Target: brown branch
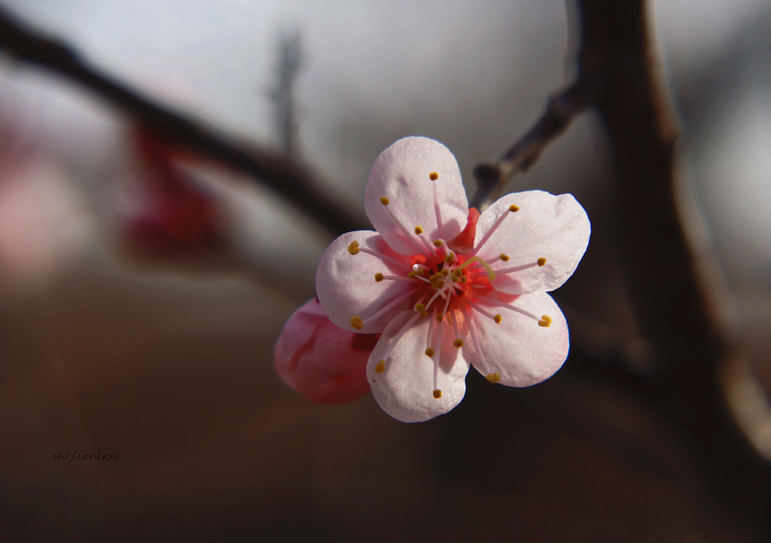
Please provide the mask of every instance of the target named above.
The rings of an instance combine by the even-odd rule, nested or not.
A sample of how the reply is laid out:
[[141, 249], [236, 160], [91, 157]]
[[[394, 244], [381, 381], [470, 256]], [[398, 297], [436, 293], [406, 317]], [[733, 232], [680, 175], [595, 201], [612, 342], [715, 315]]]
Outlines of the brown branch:
[[647, 381], [640, 387], [656, 405], [664, 410], [699, 442], [707, 456], [715, 481], [726, 497], [768, 531], [771, 526], [771, 469], [753, 450], [729, 414], [719, 383], [720, 370], [735, 352], [721, 334], [719, 319], [710, 295], [716, 288], [708, 286], [699, 270], [700, 263], [689, 241], [676, 202], [675, 144], [677, 139], [665, 89], [657, 77], [648, 32], [650, 27], [645, 0], [580, 0], [583, 36], [580, 63], [582, 73], [600, 72], [606, 74], [606, 87], [594, 104], [607, 131], [615, 162], [616, 188], [616, 228], [625, 275], [643, 334], [654, 346], [659, 356], [660, 373]]
[[191, 117], [163, 107], [118, 81], [105, 75], [82, 60], [69, 46], [46, 37], [19, 22], [4, 9], [0, 7], [0, 47], [20, 60], [49, 69], [83, 86], [155, 131], [164, 138], [203, 157], [213, 160], [220, 164], [245, 173], [293, 203], [334, 233], [341, 233], [362, 228], [361, 222], [321, 188], [319, 181], [305, 166], [285, 155], [250, 145], [244, 145], [209, 128]]
[[545, 147], [563, 133], [577, 116], [587, 109], [604, 88], [604, 73], [599, 71], [589, 71], [581, 73], [575, 82], [564, 91], [550, 99], [545, 112], [525, 135], [521, 138], [496, 162], [477, 166], [473, 172], [478, 185], [477, 192], [472, 199], [471, 206], [483, 209], [502, 195], [510, 181], [518, 174], [526, 172], [536, 163]]

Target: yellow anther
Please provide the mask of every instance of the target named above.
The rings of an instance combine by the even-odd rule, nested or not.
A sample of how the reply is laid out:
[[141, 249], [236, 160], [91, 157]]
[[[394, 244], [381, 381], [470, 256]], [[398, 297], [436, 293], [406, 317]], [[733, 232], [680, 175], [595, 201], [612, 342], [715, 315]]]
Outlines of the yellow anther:
[[494, 372], [494, 373], [487, 375], [486, 378], [490, 383], [497, 383], [501, 381], [501, 376], [498, 372]]
[[422, 234], [424, 231], [422, 227], [420, 226], [416, 226], [414, 230], [415, 234], [418, 235]]
[[464, 285], [467, 281], [467, 276], [463, 275], [461, 279], [461, 283], [464, 283]]
[[406, 275], [410, 278], [414, 278], [416, 276], [422, 276], [423, 274], [423, 270], [424, 269], [420, 268], [419, 269], [411, 271]]
[[380, 200], [381, 204], [386, 205], [390, 204], [389, 203], [389, 199], [385, 197], [381, 197]]
[[544, 266], [546, 262], [546, 258], [539, 258], [537, 261], [539, 267], [540, 267]]
[[433, 275], [428, 279], [432, 282], [434, 282], [441, 279], [443, 277], [441, 272], [437, 272], [437, 273]]
[[517, 205], [513, 204], [511, 206], [510, 204], [509, 211], [512, 212], [516, 212], [520, 209]]
[[450, 273], [448, 269], [442, 269], [440, 273], [442, 277], [447, 277]]
[[502, 253], [500, 256], [500, 258], [502, 261], [507, 262], [510, 258], [509, 256]]
[[538, 321], [538, 325], [542, 327], [549, 327], [552, 322], [552, 321], [551, 317], [547, 315], [543, 315], [541, 319], [541, 320]]
[[430, 358], [431, 358], [434, 356], [435, 352], [432, 348], [427, 348], [425, 352], [426, 356]]
[[379, 374], [384, 372], [385, 370], [385, 361], [381, 359], [376, 365], [374, 369], [374, 372]]
[[440, 323], [442, 322], [442, 315], [437, 314], [435, 317], [437, 322]]
[[359, 242], [357, 241], [353, 241], [348, 247], [348, 251], [351, 255], [355, 255], [359, 253]]
[[352, 327], [358, 330], [362, 330], [363, 329], [363, 325], [362, 318], [359, 316], [352, 316], [350, 319], [350, 323]]
[[448, 253], [444, 260], [444, 262], [449, 264], [450, 263], [454, 261], [455, 257], [454, 253], [450, 252], [451, 253]]
[[376, 282], [380, 282], [384, 280], [384, 275], [381, 273], [376, 273], [374, 277]]
[[414, 309], [414, 310], [418, 312], [422, 315], [426, 315], [426, 309], [424, 304], [419, 302], [415, 304]]
[[440, 240], [435, 240], [434, 242], [433, 240], [433, 245], [437, 247], [443, 246], [442, 245], [442, 241]]
[[437, 180], [438, 178], [439, 177], [437, 172], [432, 172], [431, 174], [430, 172], [429, 178], [433, 181]]
[[460, 348], [463, 347], [464, 343], [462, 339], [459, 338], [455, 340], [453, 344], [456, 348]]
[[499, 314], [498, 314], [494, 316], [494, 321], [499, 324], [502, 322], [502, 316]]
[[437, 389], [433, 391], [433, 397], [436, 399], [440, 399], [442, 396], [442, 391], [438, 389]]

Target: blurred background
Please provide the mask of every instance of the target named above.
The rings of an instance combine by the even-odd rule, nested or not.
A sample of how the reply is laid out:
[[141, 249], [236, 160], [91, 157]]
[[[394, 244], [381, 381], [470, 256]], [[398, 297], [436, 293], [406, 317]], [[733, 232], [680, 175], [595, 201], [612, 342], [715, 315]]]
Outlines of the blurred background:
[[[763, 530], [718, 491], [699, 447], [665, 415], [606, 375], [618, 372], [644, 380], [653, 370], [644, 354], [651, 348], [637, 330], [611, 229], [612, 161], [602, 127], [590, 112], [580, 117], [510, 189], [573, 193], [594, 223], [591, 244], [574, 277], [555, 294], [571, 325], [572, 353], [562, 371], [542, 385], [524, 391], [488, 386], [472, 371], [466, 398], [451, 414], [410, 426], [390, 419], [369, 396], [340, 407], [319, 406], [286, 388], [272, 369], [271, 348], [287, 316], [312, 294], [316, 262], [333, 236], [259, 184], [193, 155], [180, 155], [103, 100], [60, 77], [5, 56], [0, 58], [0, 541], [293, 541], [311, 537], [321, 541], [511, 541], [763, 541]], [[387, 2], [246, 0], [5, 0], [0, 4], [29, 24], [67, 41], [96, 67], [151, 96], [244, 141], [285, 150], [315, 168], [330, 192], [365, 222], [362, 202], [367, 176], [374, 158], [397, 138], [419, 134], [438, 139], [456, 154], [470, 195], [475, 190], [472, 169], [504, 152], [542, 114], [547, 98], [573, 80], [578, 40], [574, 5], [564, 0], [500, 1], [395, 0]], [[742, 347], [761, 386], [771, 391], [771, 36], [771, 5], [765, 0], [655, 0], [651, 9], [659, 66], [671, 91], [681, 130], [678, 164], [683, 200], [695, 236], [713, 251], [729, 289], [720, 299], [733, 340]], [[117, 459], [77, 464], [51, 460], [52, 454], [101, 450]]]

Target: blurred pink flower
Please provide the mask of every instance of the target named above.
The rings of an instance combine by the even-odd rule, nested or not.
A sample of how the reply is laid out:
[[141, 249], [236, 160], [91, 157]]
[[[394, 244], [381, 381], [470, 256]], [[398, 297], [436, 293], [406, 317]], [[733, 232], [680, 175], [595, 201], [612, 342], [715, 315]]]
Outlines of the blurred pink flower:
[[6, 149], [0, 158], [0, 285], [17, 287], [38, 284], [45, 281], [61, 266], [66, 264], [83, 250], [92, 237], [92, 222], [80, 193], [58, 164], [42, 155], [23, 150], [10, 144], [10, 150]]
[[308, 397], [315, 402], [323, 404], [341, 404], [354, 400], [370, 391], [366, 375], [366, 363], [379, 335], [373, 334], [357, 334], [343, 330], [335, 325], [327, 318], [318, 301], [315, 297], [295, 311], [285, 324], [274, 348], [274, 367], [286, 385]]
[[[517, 387], [534, 385], [552, 376], [563, 364], [569, 349], [568, 327], [561, 311], [547, 292], [560, 287], [575, 270], [588, 245], [590, 226], [586, 213], [571, 195], [554, 196], [540, 190], [506, 195], [480, 214], [469, 208], [456, 159], [445, 146], [428, 138], [410, 137], [395, 142], [377, 158], [370, 173], [365, 196], [365, 210], [377, 231], [357, 231], [342, 235], [331, 244], [320, 261], [315, 285], [322, 308], [332, 322], [350, 333], [383, 333], [367, 362], [367, 379], [377, 402], [390, 416], [405, 422], [424, 421], [452, 410], [465, 395], [465, 377], [471, 364], [491, 382]], [[315, 364], [337, 364], [336, 356], [313, 353]]]
[[179, 164], [201, 162], [194, 157], [183, 153], [160, 137], [144, 127], [137, 127], [133, 133], [135, 147], [139, 164], [138, 185], [131, 212], [124, 218], [121, 235], [122, 246], [133, 256], [141, 259], [162, 260], [206, 256], [220, 251], [226, 243], [226, 217], [214, 196], [196, 185], [182, 171]]

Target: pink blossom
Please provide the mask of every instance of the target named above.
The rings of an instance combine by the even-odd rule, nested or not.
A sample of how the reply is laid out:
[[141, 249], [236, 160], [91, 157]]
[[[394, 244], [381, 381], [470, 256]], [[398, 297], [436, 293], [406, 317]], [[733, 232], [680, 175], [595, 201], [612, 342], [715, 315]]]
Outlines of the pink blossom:
[[344, 330], [336, 326], [327, 317], [315, 297], [296, 310], [286, 323], [274, 347], [274, 365], [278, 374], [287, 386], [305, 395], [315, 402], [323, 404], [342, 404], [353, 400], [369, 392], [366, 374], [366, 363], [379, 336], [374, 334], [358, 334]]
[[490, 381], [513, 387], [532, 386], [552, 376], [564, 364], [569, 348], [568, 328], [562, 312], [547, 292], [558, 288], [572, 275], [588, 245], [590, 226], [586, 213], [570, 194], [556, 196], [540, 191], [508, 194], [493, 204], [479, 216], [469, 209], [457, 162], [446, 146], [428, 138], [410, 137], [395, 142], [377, 158], [370, 173], [365, 196], [365, 210], [377, 231], [356, 231], [339, 236], [324, 253], [317, 272], [316, 287], [321, 306], [334, 324], [349, 332], [383, 333], [367, 361], [367, 379], [377, 402], [391, 416], [405, 422], [424, 421], [452, 410], [465, 395], [465, 377], [471, 364]]

